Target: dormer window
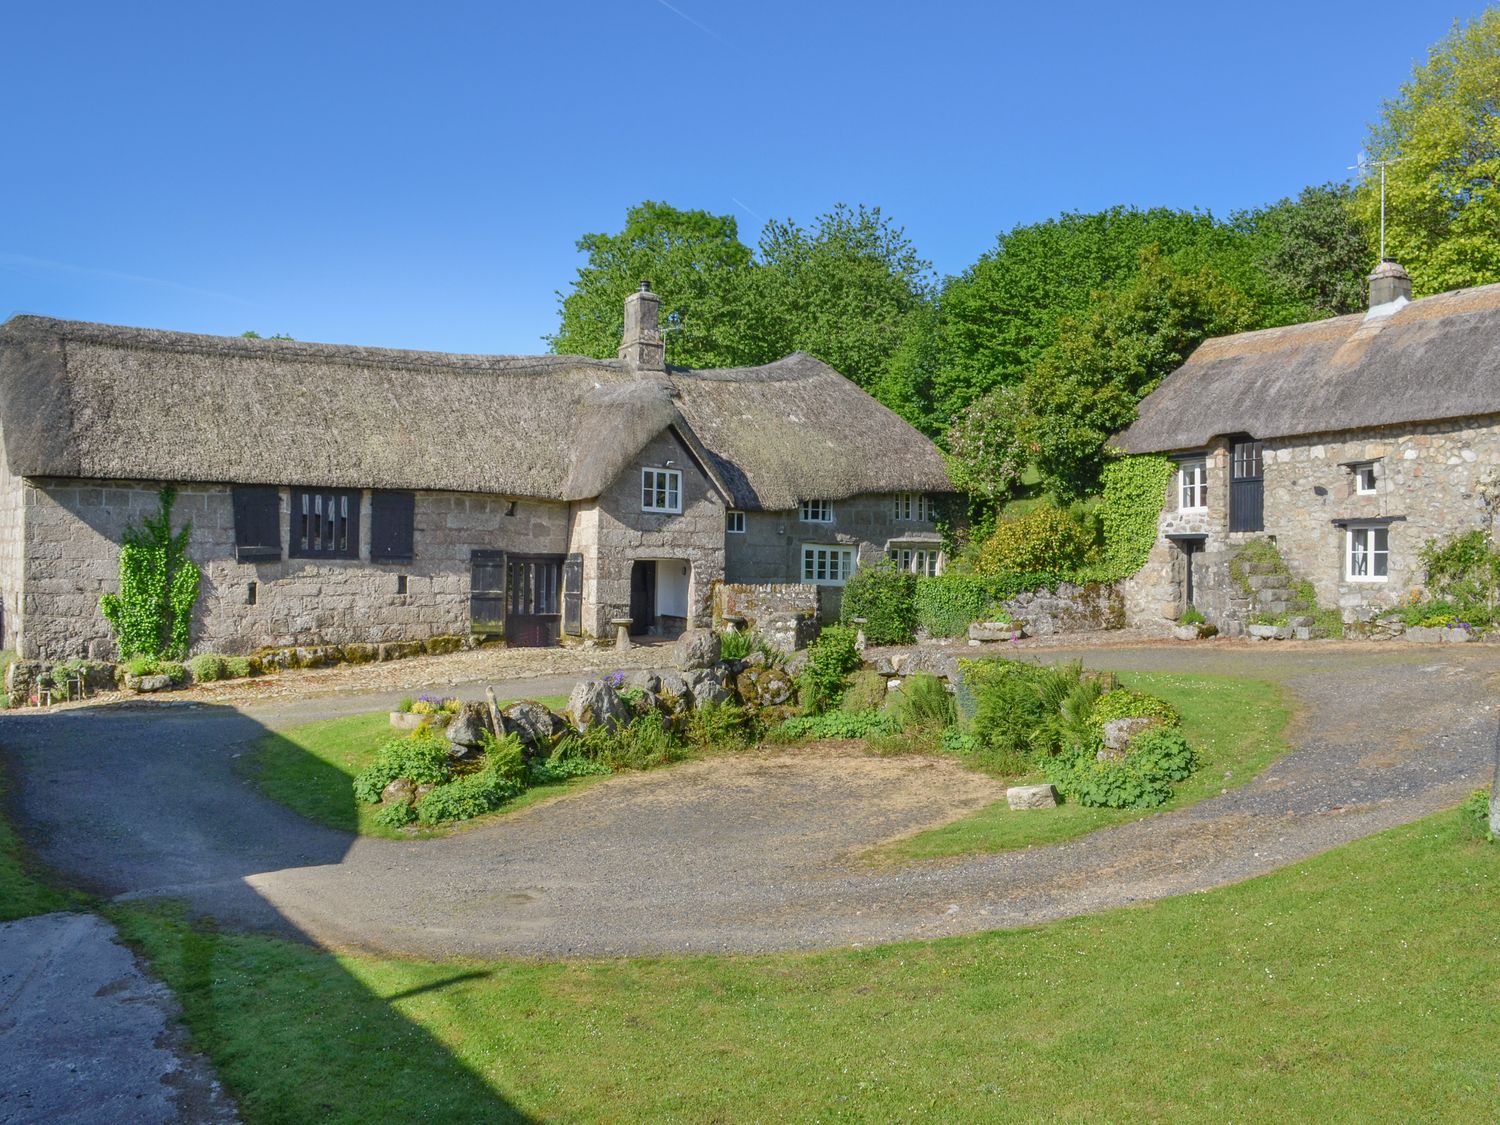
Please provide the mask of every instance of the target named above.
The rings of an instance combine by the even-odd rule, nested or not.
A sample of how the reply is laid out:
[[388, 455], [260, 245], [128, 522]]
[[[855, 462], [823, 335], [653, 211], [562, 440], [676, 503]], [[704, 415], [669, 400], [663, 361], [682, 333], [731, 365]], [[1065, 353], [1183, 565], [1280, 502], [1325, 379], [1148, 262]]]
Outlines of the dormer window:
[[642, 473], [642, 511], [650, 513], [680, 514], [682, 510], [681, 499], [681, 489], [682, 475], [680, 470], [661, 468], [643, 468]]
[[918, 493], [899, 493], [894, 496], [893, 519], [899, 522], [931, 522], [930, 498], [926, 494]]

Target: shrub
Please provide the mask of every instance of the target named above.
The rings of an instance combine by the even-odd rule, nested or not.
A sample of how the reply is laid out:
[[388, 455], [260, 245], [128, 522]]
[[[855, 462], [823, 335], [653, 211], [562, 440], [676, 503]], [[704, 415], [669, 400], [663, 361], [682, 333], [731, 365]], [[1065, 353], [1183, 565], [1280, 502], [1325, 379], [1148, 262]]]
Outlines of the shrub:
[[841, 626], [830, 626], [823, 629], [819, 636], [808, 648], [806, 664], [798, 680], [800, 698], [804, 712], [808, 714], [818, 714], [831, 708], [842, 696], [847, 686], [847, 676], [861, 665], [861, 659], [856, 646], [856, 634], [854, 630]]
[[553, 784], [576, 777], [596, 775], [606, 775], [612, 772], [608, 766], [601, 762], [581, 756], [563, 755], [555, 753], [546, 760], [529, 763], [527, 770], [527, 782], [531, 785]]
[[187, 666], [194, 682], [205, 683], [227, 678], [226, 660], [221, 656], [211, 653], [205, 653], [187, 660]]
[[407, 714], [412, 713], [415, 701], [412, 697], [405, 697], [398, 703], [397, 710], [400, 713]]
[[839, 703], [838, 710], [850, 713], [856, 713], [879, 710], [886, 701], [887, 683], [885, 676], [872, 670], [861, 670], [853, 674], [849, 686]]
[[1010, 619], [1001, 603], [1021, 593], [1039, 589], [1053, 589], [1065, 576], [1054, 573], [1041, 572], [988, 576], [950, 572], [940, 576], [918, 578], [914, 602], [917, 624], [933, 636], [947, 637], [962, 635], [970, 623], [980, 620]]
[[1049, 760], [1046, 770], [1047, 778], [1064, 796], [1085, 806], [1096, 807], [1145, 809], [1162, 805], [1171, 796], [1171, 783], [1187, 778], [1197, 765], [1197, 758], [1180, 731], [1173, 728], [1157, 728], [1137, 736], [1125, 758], [1099, 760], [1090, 747]]
[[172, 684], [179, 686], [188, 682], [188, 670], [182, 663], [174, 661], [161, 661], [158, 666], [158, 673], [167, 675]]
[[898, 570], [887, 561], [879, 565], [858, 569], [845, 586], [840, 611], [841, 622], [849, 626], [857, 618], [865, 621], [862, 627], [867, 643], [875, 645], [903, 644], [913, 641], [917, 623], [915, 599], [917, 580], [915, 575]]
[[244, 678], [256, 674], [256, 666], [250, 657], [231, 657], [224, 657], [224, 673], [227, 678]]
[[742, 746], [752, 741], [757, 733], [757, 724], [751, 712], [736, 704], [726, 702], [706, 705], [689, 713], [684, 736], [690, 744], [709, 747], [721, 747]]
[[971, 724], [971, 733], [981, 747], [1007, 755], [1027, 755], [1031, 752], [1034, 733], [1047, 718], [1037, 687], [1040, 669], [1013, 661], [969, 661], [964, 670], [965, 681], [974, 693], [976, 709]]
[[440, 785], [451, 777], [447, 741], [423, 728], [407, 738], [393, 738], [380, 745], [371, 764], [356, 777], [353, 784], [357, 798], [366, 803], [378, 803], [385, 786], [397, 778], [405, 777], [418, 784]]
[[982, 575], [1002, 575], [1038, 572], [1073, 572], [1085, 563], [1092, 546], [1092, 540], [1079, 519], [1064, 510], [1044, 504], [1019, 517], [1000, 521], [978, 550], [975, 565], [976, 572]]
[[417, 813], [413, 805], [403, 802], [394, 802], [383, 806], [375, 813], [374, 820], [379, 824], [390, 829], [399, 829], [407, 826], [417, 819]]
[[1496, 838], [1489, 830], [1489, 819], [1491, 788], [1485, 787], [1473, 791], [1460, 807], [1459, 812], [1462, 824], [1467, 834], [1493, 842]]
[[139, 677], [160, 674], [162, 667], [162, 662], [155, 657], [141, 656], [134, 656], [124, 661], [123, 666], [126, 674]]
[[950, 727], [955, 718], [955, 703], [941, 677], [923, 673], [908, 677], [895, 695], [891, 711], [903, 729], [925, 729], [936, 730]]
[[750, 632], [742, 630], [729, 630], [720, 633], [720, 658], [725, 661], [736, 660], [743, 660], [752, 650], [752, 642]]
[[880, 735], [890, 735], [899, 732], [899, 724], [895, 717], [886, 712], [874, 711], [858, 713], [839, 711], [828, 711], [817, 715], [795, 717], [787, 720], [772, 733], [780, 741], [794, 741], [804, 739], [860, 739]]
[[1094, 705], [1092, 715], [1093, 722], [1102, 728], [1104, 723], [1115, 719], [1145, 717], [1160, 718], [1166, 726], [1178, 726], [1180, 718], [1175, 708], [1165, 700], [1156, 697], [1122, 688], [1117, 688], [1102, 695]]
[[416, 802], [416, 817], [423, 825], [434, 825], [442, 822], [469, 819], [493, 810], [524, 791], [524, 784], [519, 780], [505, 777], [487, 768], [435, 787]]

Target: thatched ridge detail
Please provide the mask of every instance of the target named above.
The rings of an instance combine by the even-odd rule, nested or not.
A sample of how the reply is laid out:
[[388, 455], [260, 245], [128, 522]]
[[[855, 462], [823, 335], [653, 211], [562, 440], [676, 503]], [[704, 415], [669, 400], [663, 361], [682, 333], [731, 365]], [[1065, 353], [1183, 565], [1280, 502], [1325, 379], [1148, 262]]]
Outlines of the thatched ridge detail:
[[9, 471], [18, 476], [446, 490], [559, 500], [582, 500], [596, 495], [653, 436], [672, 426], [737, 508], [788, 509], [804, 498], [842, 499], [859, 493], [951, 490], [939, 452], [924, 436], [824, 363], [800, 353], [761, 367], [703, 371], [636, 372], [623, 362], [562, 356], [498, 357], [219, 337], [18, 316], [0, 326], [0, 424]]

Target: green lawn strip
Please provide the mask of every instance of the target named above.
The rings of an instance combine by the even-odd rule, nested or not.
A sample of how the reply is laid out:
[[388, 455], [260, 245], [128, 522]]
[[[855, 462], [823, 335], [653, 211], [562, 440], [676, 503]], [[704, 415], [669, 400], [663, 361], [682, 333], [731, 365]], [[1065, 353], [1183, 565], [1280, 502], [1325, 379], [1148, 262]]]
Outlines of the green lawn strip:
[[[1190, 778], [1176, 785], [1173, 797], [1164, 805], [1150, 811], [1091, 808], [1068, 802], [1055, 809], [1014, 811], [1002, 799], [962, 819], [871, 851], [866, 857], [877, 862], [893, 862], [999, 851], [1070, 840], [1102, 828], [1188, 805], [1245, 783], [1287, 750], [1281, 734], [1291, 714], [1278, 684], [1216, 676], [1194, 676], [1171, 673], [1122, 673], [1119, 678], [1125, 686], [1167, 699], [1181, 712], [1183, 734], [1202, 757], [1202, 765]], [[1015, 784], [1039, 783], [1046, 780], [1039, 774], [1014, 780]]]
[[[54, 887], [39, 864], [19, 838], [6, 817], [0, 816], [0, 923], [61, 910], [74, 910], [86, 907], [89, 899], [81, 893]], [[8, 796], [8, 780], [4, 771], [0, 768], [0, 808]]]
[[1369, 838], [1240, 885], [1025, 930], [821, 954], [541, 962], [430, 963], [332, 955], [271, 937], [210, 933], [137, 905], [110, 911], [183, 1001], [190, 1028], [236, 1093], [248, 1121], [501, 1120], [513, 1109], [546, 1120], [1308, 1121], [1491, 1120], [1500, 1073], [1500, 929], [1500, 847], [1477, 842], [1452, 811]]
[[[315, 822], [361, 835], [403, 839], [448, 835], [454, 828], [414, 833], [391, 830], [373, 820], [379, 806], [357, 802], [352, 789], [353, 778], [370, 763], [382, 742], [402, 734], [390, 727], [387, 713], [378, 712], [317, 721], [259, 737], [241, 763], [245, 776], [268, 796]], [[534, 787], [497, 811], [464, 823], [465, 828], [598, 779], [583, 777], [563, 783]], [[554, 709], [567, 705], [565, 696], [547, 696], [536, 700]]]

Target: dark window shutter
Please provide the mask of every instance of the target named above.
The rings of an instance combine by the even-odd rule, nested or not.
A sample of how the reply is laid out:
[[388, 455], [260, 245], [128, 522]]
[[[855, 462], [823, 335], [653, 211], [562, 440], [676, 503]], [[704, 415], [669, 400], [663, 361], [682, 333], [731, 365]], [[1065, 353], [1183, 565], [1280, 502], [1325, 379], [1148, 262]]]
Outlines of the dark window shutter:
[[414, 556], [414, 494], [409, 492], [374, 491], [372, 495], [371, 514], [371, 561], [410, 561]]
[[236, 557], [240, 561], [257, 561], [280, 560], [281, 551], [279, 489], [270, 485], [232, 488]]

